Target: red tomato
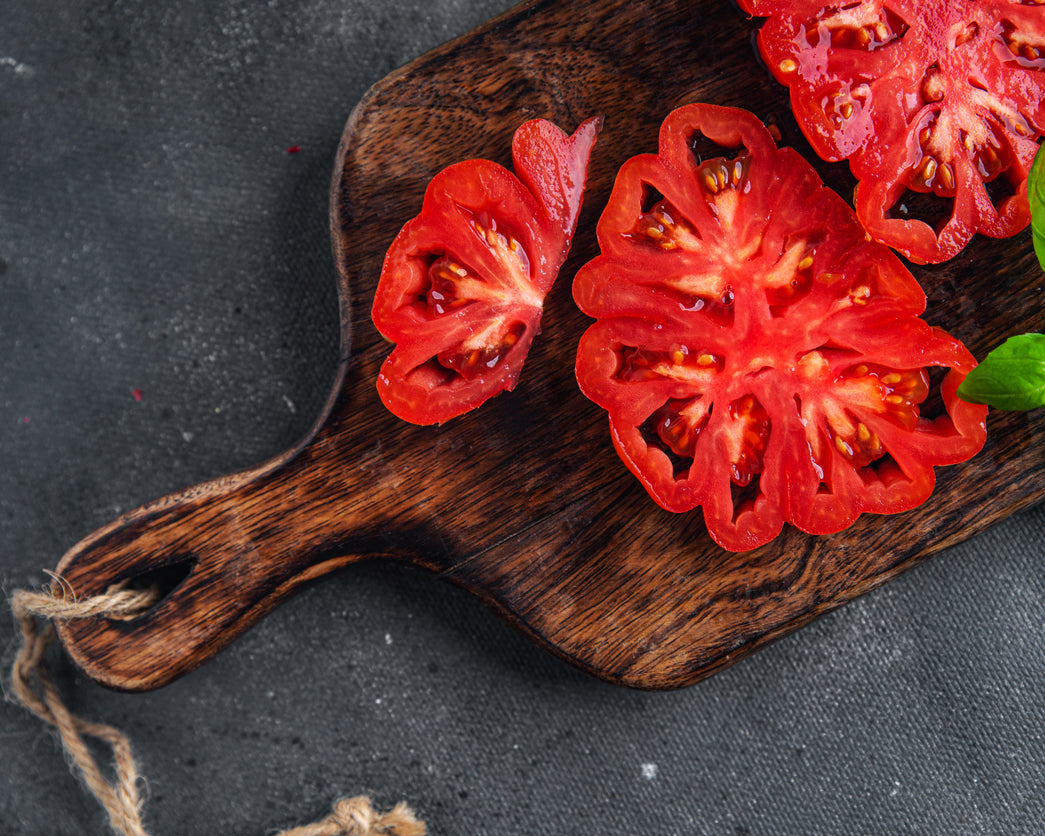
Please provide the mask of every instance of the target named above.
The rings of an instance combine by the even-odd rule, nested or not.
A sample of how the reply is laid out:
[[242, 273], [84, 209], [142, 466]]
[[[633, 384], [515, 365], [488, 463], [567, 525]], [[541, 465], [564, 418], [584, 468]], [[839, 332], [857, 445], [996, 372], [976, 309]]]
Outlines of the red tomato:
[[937, 263], [955, 256], [977, 232], [998, 238], [1014, 235], [1030, 222], [1025, 182], [1045, 121], [1045, 5], [1027, 0], [865, 0], [826, 6], [821, 0], [738, 0], [745, 11], [769, 18], [759, 31], [758, 46], [776, 80], [790, 87], [791, 109], [817, 154], [830, 162], [847, 158], [859, 184], [854, 198], [858, 216], [869, 233], [918, 263]]
[[[985, 443], [985, 408], [959, 401], [954, 390], [976, 361], [958, 341], [918, 319], [926, 300], [914, 278], [890, 249], [867, 238], [850, 208], [792, 148], [777, 149], [767, 128], [747, 111], [695, 103], [672, 112], [661, 127], [659, 154], [633, 157], [621, 169], [597, 229], [601, 254], [578, 271], [573, 290], [578, 307], [597, 320], [581, 338], [575, 368], [582, 392], [608, 411], [612, 439], [621, 458], [663, 508], [681, 513], [701, 505], [710, 535], [724, 548], [738, 552], [762, 545], [777, 535], [786, 521], [813, 535], [835, 532], [850, 525], [861, 512], [890, 513], [911, 509], [928, 498], [934, 486], [934, 466], [967, 460]], [[711, 141], [723, 155], [701, 159], [696, 150]], [[929, 370], [947, 370], [939, 388]], [[923, 408], [933, 389], [933, 407]]]
[[420, 214], [403, 227], [386, 255], [372, 310], [373, 321], [383, 336], [397, 344], [379, 371], [378, 391], [387, 408], [404, 420], [419, 424], [440, 423], [474, 408], [500, 392], [514, 388], [534, 336], [539, 332], [543, 302], [568, 252], [580, 209], [590, 154], [603, 120], [598, 117], [585, 121], [571, 137], [543, 119], [522, 124], [513, 136], [512, 152], [515, 175], [491, 161], [473, 160], [455, 164], [439, 173], [427, 187]]

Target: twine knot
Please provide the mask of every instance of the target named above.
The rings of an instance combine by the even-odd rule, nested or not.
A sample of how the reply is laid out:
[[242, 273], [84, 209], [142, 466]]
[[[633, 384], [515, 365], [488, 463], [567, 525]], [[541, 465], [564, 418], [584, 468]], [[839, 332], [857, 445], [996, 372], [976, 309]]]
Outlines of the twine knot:
[[390, 811], [380, 814], [373, 809], [370, 799], [363, 795], [348, 799], [340, 799], [334, 804], [332, 812], [324, 819], [313, 824], [286, 831], [279, 836], [424, 836], [426, 829], [424, 823], [415, 818], [409, 807], [403, 803], [398, 804]]
[[367, 836], [373, 828], [375, 817], [375, 813], [368, 800], [358, 797], [350, 799], [340, 799], [334, 805], [331, 817], [338, 825], [345, 836]]
[[340, 798], [328, 816], [314, 824], [282, 832], [279, 836], [425, 836], [424, 822], [415, 818], [412, 810], [401, 802], [386, 813], [379, 813], [371, 806], [369, 797], [358, 795], [353, 798]]

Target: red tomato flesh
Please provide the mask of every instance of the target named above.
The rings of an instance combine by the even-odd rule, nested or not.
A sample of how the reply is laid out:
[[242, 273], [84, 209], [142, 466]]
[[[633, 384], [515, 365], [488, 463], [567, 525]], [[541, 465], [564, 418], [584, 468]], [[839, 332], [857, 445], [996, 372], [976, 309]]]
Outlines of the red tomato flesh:
[[472, 409], [500, 392], [514, 389], [534, 336], [539, 333], [544, 299], [569, 251], [581, 204], [590, 154], [603, 120], [599, 116], [584, 122], [571, 137], [543, 119], [523, 123], [512, 138], [513, 173], [490, 161], [472, 160], [450, 166], [435, 177], [426, 190], [420, 214], [405, 225], [387, 252], [372, 308], [372, 319], [382, 335], [396, 344], [379, 373], [377, 385], [382, 402], [398, 417], [416, 424], [440, 423]]
[[758, 46], [774, 78], [789, 87], [793, 113], [817, 154], [829, 161], [847, 159], [859, 184], [854, 198], [858, 216], [869, 233], [918, 263], [939, 263], [957, 255], [977, 232], [998, 238], [1014, 235], [1030, 222], [1025, 182], [1040, 138], [1045, 130], [1045, 3], [1022, 0], [865, 0], [826, 6], [819, 0], [738, 0], [745, 11], [768, 18], [759, 31]]
[[[634, 157], [622, 166], [597, 230], [601, 254], [579, 270], [572, 289], [579, 308], [597, 320], [580, 339], [576, 375], [583, 394], [608, 411], [612, 439], [620, 456], [661, 507], [681, 513], [702, 506], [709, 533], [723, 548], [739, 551], [761, 546], [776, 536], [786, 521], [813, 535], [840, 531], [864, 512], [895, 513], [920, 505], [934, 489], [934, 467], [971, 458], [984, 444], [986, 409], [959, 401], [954, 390], [976, 361], [957, 340], [919, 319], [926, 300], [915, 279], [888, 247], [868, 239], [850, 208], [792, 148], [777, 149], [767, 128], [747, 111], [695, 103], [672, 112], [661, 128], [659, 154]], [[722, 156], [698, 156], [708, 139]], [[936, 368], [943, 383], [932, 384]]]

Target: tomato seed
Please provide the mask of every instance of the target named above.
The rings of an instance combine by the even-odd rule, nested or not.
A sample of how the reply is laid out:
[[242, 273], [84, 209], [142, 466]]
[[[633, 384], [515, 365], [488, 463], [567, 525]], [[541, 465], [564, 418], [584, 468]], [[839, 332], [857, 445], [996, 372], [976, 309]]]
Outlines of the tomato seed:
[[921, 176], [926, 185], [930, 185], [935, 175], [938, 164], [934, 157], [926, 157], [921, 168]]
[[850, 303], [854, 305], [867, 305], [870, 295], [870, 288], [866, 286], [862, 285], [850, 290], [849, 295]]
[[979, 26], [975, 21], [970, 23], [966, 29], [956, 37], [955, 46], [957, 47], [961, 46], [970, 41], [977, 36], [979, 32]]
[[925, 102], [938, 102], [944, 98], [944, 87], [939, 72], [939, 65], [933, 64], [926, 72], [923, 78], [921, 86], [921, 93]]
[[939, 170], [939, 175], [941, 183], [944, 189], [951, 192], [955, 187], [956, 183], [953, 170], [950, 164], [945, 163], [940, 165]]

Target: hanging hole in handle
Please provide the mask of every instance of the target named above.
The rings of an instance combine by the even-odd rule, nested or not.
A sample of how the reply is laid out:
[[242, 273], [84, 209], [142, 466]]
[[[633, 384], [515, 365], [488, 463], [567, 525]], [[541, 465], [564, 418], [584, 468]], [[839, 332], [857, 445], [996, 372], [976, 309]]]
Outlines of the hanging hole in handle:
[[199, 561], [195, 555], [175, 559], [137, 575], [124, 578], [119, 585], [121, 589], [136, 592], [150, 592], [145, 605], [123, 615], [112, 615], [109, 617], [123, 621], [132, 621], [140, 618], [152, 610], [175, 591], [189, 577]]

